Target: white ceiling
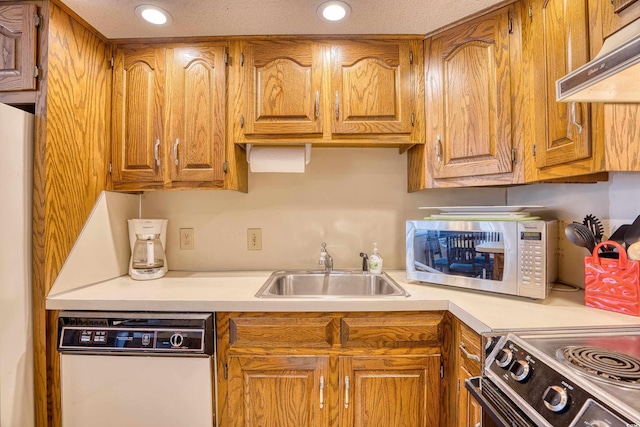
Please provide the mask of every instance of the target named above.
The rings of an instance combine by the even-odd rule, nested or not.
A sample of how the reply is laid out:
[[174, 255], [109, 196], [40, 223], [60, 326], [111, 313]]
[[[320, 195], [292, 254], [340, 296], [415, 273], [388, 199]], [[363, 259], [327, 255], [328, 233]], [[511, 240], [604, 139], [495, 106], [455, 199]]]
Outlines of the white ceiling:
[[[344, 0], [353, 8], [350, 17], [343, 23], [328, 23], [317, 17], [316, 8], [326, 0], [98, 0], [61, 0], [107, 38], [170, 37], [282, 34], [424, 34], [498, 3], [503, 0]], [[158, 27], [143, 22], [136, 17], [134, 10], [138, 4], [152, 4], [162, 7], [172, 14], [173, 22], [170, 26]]]

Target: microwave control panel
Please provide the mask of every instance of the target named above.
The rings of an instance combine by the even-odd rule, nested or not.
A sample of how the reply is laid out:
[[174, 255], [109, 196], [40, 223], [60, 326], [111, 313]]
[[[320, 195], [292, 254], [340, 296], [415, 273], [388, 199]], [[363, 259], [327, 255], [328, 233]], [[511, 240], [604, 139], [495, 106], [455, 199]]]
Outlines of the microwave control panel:
[[524, 296], [537, 297], [542, 287], [549, 286], [552, 281], [556, 280], [557, 264], [556, 254], [557, 250], [557, 221], [524, 221], [518, 223], [518, 253], [519, 271], [518, 275], [519, 295]]

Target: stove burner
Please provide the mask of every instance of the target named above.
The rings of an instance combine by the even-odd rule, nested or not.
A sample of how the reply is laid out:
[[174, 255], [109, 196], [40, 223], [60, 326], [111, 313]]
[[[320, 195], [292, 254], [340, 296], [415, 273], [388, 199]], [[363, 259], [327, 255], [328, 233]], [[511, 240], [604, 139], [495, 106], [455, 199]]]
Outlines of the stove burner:
[[557, 356], [567, 362], [573, 367], [580, 369], [582, 372], [600, 380], [620, 386], [630, 386], [640, 388], [640, 359], [630, 355], [598, 347], [590, 346], [566, 346], [557, 350]]

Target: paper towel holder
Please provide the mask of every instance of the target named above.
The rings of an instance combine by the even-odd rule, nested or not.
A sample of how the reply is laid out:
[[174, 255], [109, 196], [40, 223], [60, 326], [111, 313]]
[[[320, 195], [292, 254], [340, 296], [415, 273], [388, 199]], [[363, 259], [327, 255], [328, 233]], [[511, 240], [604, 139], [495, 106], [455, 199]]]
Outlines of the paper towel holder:
[[[306, 143], [304, 144], [305, 148], [305, 165], [308, 165], [310, 161], [312, 143]], [[246, 155], [247, 163], [250, 164], [250, 153], [252, 148], [254, 144], [248, 143], [246, 145]]]

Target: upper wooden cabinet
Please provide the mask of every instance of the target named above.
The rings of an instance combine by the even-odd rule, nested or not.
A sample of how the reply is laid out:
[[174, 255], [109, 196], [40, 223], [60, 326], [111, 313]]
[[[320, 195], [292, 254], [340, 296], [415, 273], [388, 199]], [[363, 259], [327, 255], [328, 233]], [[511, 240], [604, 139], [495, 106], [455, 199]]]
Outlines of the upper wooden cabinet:
[[246, 113], [243, 117], [245, 135], [275, 135], [292, 134], [309, 135], [322, 133], [324, 114], [320, 112], [323, 72], [321, 46], [307, 42], [292, 40], [264, 41], [247, 42], [243, 47], [245, 75], [244, 84], [246, 91]]
[[[531, 100], [534, 106], [532, 131], [533, 143], [531, 155], [535, 162], [535, 168], [542, 169], [550, 166], [561, 165], [588, 158], [592, 155], [591, 122], [591, 105], [586, 103], [566, 102], [556, 102], [556, 80], [585, 64], [589, 59], [589, 41], [587, 0], [566, 1], [562, 0], [534, 0], [530, 2], [531, 10], [529, 18], [525, 25], [529, 39], [527, 45], [530, 49], [531, 61], [530, 76]], [[571, 175], [571, 166], [566, 166], [563, 170], [551, 172], [557, 175]], [[536, 171], [529, 179], [534, 180], [550, 172]]]
[[39, 20], [37, 13], [37, 8], [35, 4], [0, 6], [0, 47], [2, 52], [0, 56], [0, 91], [13, 91], [36, 90], [36, 83], [37, 27]]
[[328, 99], [332, 108], [332, 134], [410, 134], [412, 130], [412, 114], [415, 122], [415, 112], [413, 108], [415, 101], [412, 91], [412, 62], [413, 54], [408, 42], [360, 41], [362, 42], [343, 42], [339, 44], [332, 44], [330, 48], [331, 74], [331, 90]]
[[[520, 142], [519, 115], [526, 115], [519, 98], [522, 88], [519, 64], [521, 49], [519, 9], [511, 5], [432, 36], [425, 41], [426, 144], [424, 152], [420, 152], [420, 146], [410, 151], [410, 191], [427, 187], [500, 184], [519, 182], [521, 178], [520, 166], [517, 162]], [[415, 156], [425, 158], [416, 162]], [[415, 163], [418, 167], [411, 167]]]
[[640, 0], [611, 0], [610, 4], [604, 1], [602, 7], [607, 9], [604, 14], [603, 25], [603, 36], [605, 38], [626, 25], [640, 17]]
[[113, 87], [112, 122], [112, 141], [113, 153], [112, 176], [114, 184], [129, 183], [144, 185], [156, 183], [162, 185], [164, 174], [164, 120], [165, 49], [150, 47], [119, 48], [115, 53]]
[[255, 141], [283, 143], [304, 141], [314, 143], [357, 145], [397, 145], [421, 143], [423, 108], [416, 101], [418, 93], [422, 93], [422, 86], [419, 82], [422, 70], [422, 48], [419, 39], [384, 40], [380, 39], [333, 40], [273, 39], [265, 40], [249, 40], [239, 43], [240, 66], [236, 78], [239, 83], [234, 86], [236, 101], [234, 107], [235, 142], [243, 143]]
[[112, 178], [115, 189], [135, 189], [189, 187], [222, 187], [224, 179], [225, 145], [225, 111], [226, 93], [225, 46], [212, 44], [202, 44], [189, 46], [153, 47], [143, 46], [125, 47], [118, 49], [115, 54], [112, 126], [113, 163], [112, 168]]

